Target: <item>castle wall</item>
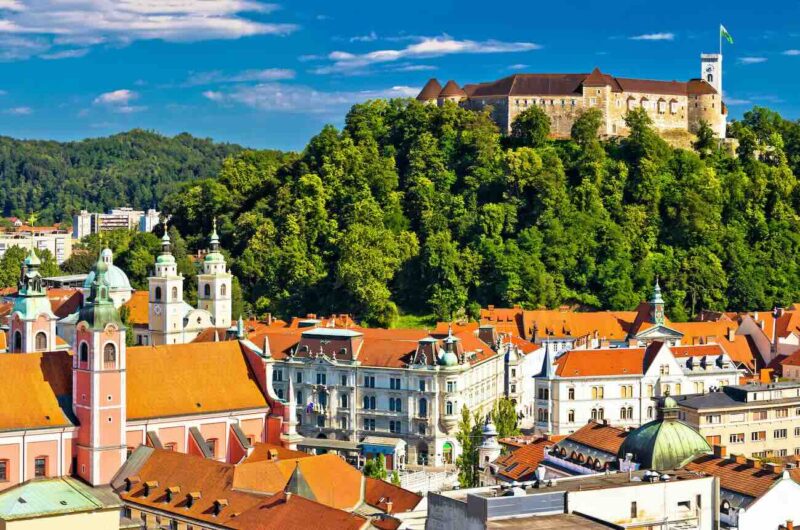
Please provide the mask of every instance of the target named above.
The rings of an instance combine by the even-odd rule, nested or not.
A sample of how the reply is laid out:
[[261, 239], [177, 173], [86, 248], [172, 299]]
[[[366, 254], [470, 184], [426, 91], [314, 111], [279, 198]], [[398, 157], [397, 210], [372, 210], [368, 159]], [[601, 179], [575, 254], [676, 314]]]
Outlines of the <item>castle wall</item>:
[[706, 121], [714, 130], [718, 137], [725, 138], [726, 121], [721, 109], [722, 102], [717, 94], [703, 94], [701, 95], [690, 95], [688, 102], [688, 128], [690, 132], [696, 132], [699, 128], [701, 121]]

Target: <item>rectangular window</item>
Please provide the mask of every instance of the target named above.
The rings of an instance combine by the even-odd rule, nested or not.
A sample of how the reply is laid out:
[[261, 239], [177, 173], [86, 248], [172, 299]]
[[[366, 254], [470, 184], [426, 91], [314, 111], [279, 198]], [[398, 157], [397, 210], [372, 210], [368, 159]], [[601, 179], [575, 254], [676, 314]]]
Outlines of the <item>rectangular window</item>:
[[326, 379], [326, 374], [324, 373], [317, 373], [316, 376], [316, 384], [319, 385], [325, 385], [327, 384]]
[[736, 434], [731, 434], [729, 438], [729, 442], [732, 444], [737, 444], [744, 443], [745, 439], [745, 437], [744, 433], [734, 433]]
[[766, 431], [753, 431], [751, 434], [751, 441], [765, 441], [766, 439]]
[[753, 420], [756, 421], [760, 421], [768, 419], [768, 411], [764, 410], [760, 411], [756, 411], [752, 413], [753, 415]]
[[800, 427], [795, 427], [794, 432], [794, 436], [796, 437], [800, 436]]
[[0, 482], [4, 482], [8, 481], [9, 467], [9, 460], [0, 460]]
[[392, 420], [389, 423], [389, 429], [391, 433], [400, 433], [401, 431], [401, 422]]
[[777, 439], [783, 439], [787, 438], [787, 429], [775, 429], [773, 433], [774, 438]]
[[569, 388], [568, 389], [568, 399], [570, 400], [574, 400], [575, 398], [575, 388], [573, 387]]
[[631, 502], [630, 515], [631, 519], [636, 519], [638, 516], [638, 512], [637, 503], [638, 502], [635, 501]]
[[37, 457], [35, 460], [35, 472], [34, 474], [36, 478], [41, 478], [47, 476], [47, 457]]
[[446, 385], [447, 392], [455, 392], [457, 387], [456, 382], [457, 381], [448, 381], [447, 380]]
[[721, 422], [721, 415], [717, 414], [713, 414], [715, 415], [707, 415], [706, 418], [706, 423], [713, 424], [720, 424]]
[[324, 428], [325, 426], [325, 416], [319, 414], [316, 418], [316, 424], [318, 428]]
[[373, 419], [364, 419], [364, 430], [367, 431], [374, 431], [375, 429], [375, 420]]
[[275, 369], [273, 373], [273, 381], [283, 381], [283, 377], [282, 376], [283, 374], [281, 369]]
[[217, 440], [212, 438], [213, 439], [208, 439], [206, 442], [207, 448], [212, 457], [216, 456], [216, 454]]
[[775, 414], [776, 418], [787, 418], [788, 416], [788, 412], [789, 412], [788, 408], [781, 408], [775, 410]]
[[303, 381], [303, 373], [299, 371], [295, 373], [296, 379], [296, 383], [302, 383]]
[[729, 415], [729, 422], [731, 423], [735, 423], [742, 422], [746, 421], [746, 417], [745, 413], [735, 413]]
[[341, 374], [340, 377], [340, 385], [343, 386], [347, 386], [347, 375], [345, 374]]
[[400, 390], [401, 386], [401, 382], [400, 378], [390, 378], [390, 389], [395, 390]]
[[375, 386], [375, 377], [373, 376], [364, 376], [364, 386], [368, 388], [374, 388]]
[[339, 399], [340, 403], [339, 402], [340, 408], [345, 408], [345, 409], [349, 408], [349, 394], [341, 394]]
[[426, 382], [424, 379], [420, 379], [419, 382], [419, 391], [422, 392], [426, 392]]

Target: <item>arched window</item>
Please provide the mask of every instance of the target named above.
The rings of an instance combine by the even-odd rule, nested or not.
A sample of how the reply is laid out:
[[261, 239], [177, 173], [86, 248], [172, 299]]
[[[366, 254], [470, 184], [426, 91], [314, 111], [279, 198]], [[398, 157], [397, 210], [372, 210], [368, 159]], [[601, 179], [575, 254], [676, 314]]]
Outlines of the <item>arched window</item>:
[[116, 364], [116, 347], [114, 343], [107, 343], [104, 347], [103, 351], [104, 363], [109, 364]]
[[424, 418], [427, 417], [427, 402], [426, 398], [420, 398], [419, 403], [418, 410], [419, 416]]
[[658, 102], [658, 113], [662, 114], [666, 112], [666, 108], [667, 104], [665, 99], [659, 99]]
[[713, 82], [713, 74], [709, 73], [707, 76], [707, 82], [710, 84], [714, 83]]
[[569, 410], [568, 413], [568, 422], [571, 423], [575, 422], [575, 411], [573, 410]]
[[677, 100], [674, 100], [674, 99], [670, 101], [670, 113], [675, 115], [678, 111], [678, 104]]
[[204, 284], [204, 290], [203, 290], [205, 298], [206, 297], [210, 297], [211, 293], [211, 289], [210, 284]]
[[604, 410], [603, 408], [599, 408], [598, 411], [598, 420], [603, 420], [604, 418]]
[[632, 407], [628, 407], [627, 411], [628, 419], [633, 419], [633, 409]]
[[226, 296], [227, 292], [227, 288], [225, 284], [222, 284], [221, 287], [221, 294], [222, 296]]
[[452, 415], [453, 413], [453, 402], [451, 401], [447, 401], [446, 404], [446, 415]]
[[645, 97], [642, 97], [640, 101], [640, 104], [642, 108], [647, 109], [649, 108], [649, 99]]
[[157, 286], [155, 289], [155, 300], [160, 301], [162, 298], [162, 290], [160, 286]]
[[79, 359], [80, 363], [88, 363], [88, 344], [85, 342], [81, 342], [79, 350]]
[[598, 420], [598, 412], [596, 408], [593, 408], [591, 411], [591, 419], [594, 420]]
[[177, 301], [178, 299], [178, 288], [175, 286], [171, 289], [172, 301]]
[[47, 339], [47, 335], [43, 332], [38, 332], [35, 337], [35, 349], [38, 351], [43, 351], [48, 348]]
[[623, 420], [627, 419], [627, 409], [624, 407], [622, 407], [620, 411], [620, 419]]
[[22, 335], [21, 333], [18, 329], [14, 334], [14, 351], [19, 352], [22, 350]]

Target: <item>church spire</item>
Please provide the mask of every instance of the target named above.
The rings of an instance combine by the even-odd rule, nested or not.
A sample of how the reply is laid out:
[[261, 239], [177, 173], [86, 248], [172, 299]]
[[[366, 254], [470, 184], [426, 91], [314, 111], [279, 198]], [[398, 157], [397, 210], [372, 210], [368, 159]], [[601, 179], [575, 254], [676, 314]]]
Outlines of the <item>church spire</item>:
[[656, 277], [653, 293], [649, 302], [650, 308], [651, 323], [658, 325], [663, 325], [665, 321], [664, 308], [664, 301], [662, 297], [661, 290], [658, 277]]
[[217, 222], [216, 217], [213, 219], [212, 232], [210, 238], [210, 252], [218, 252], [220, 246], [219, 241], [219, 237], [217, 233]]

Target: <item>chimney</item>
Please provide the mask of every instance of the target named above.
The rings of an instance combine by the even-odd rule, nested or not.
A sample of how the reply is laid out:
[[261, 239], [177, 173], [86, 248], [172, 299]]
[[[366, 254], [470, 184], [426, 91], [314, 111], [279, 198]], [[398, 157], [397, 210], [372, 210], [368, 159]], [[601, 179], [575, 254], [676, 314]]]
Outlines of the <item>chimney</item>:
[[386, 510], [385, 510], [387, 514], [391, 514], [392, 513], [393, 503], [390, 498], [387, 498], [386, 503], [385, 501], [386, 506]]
[[735, 332], [734, 328], [728, 328], [727, 333], [727, 339], [729, 342], [733, 342], [735, 339]]
[[743, 455], [735, 455], [734, 459], [737, 464], [746, 464], [748, 459]]
[[748, 468], [757, 469], [761, 469], [762, 467], [762, 463], [760, 460], [752, 459], [746, 459], [746, 463]]
[[727, 450], [726, 446], [718, 445], [714, 445], [713, 448], [714, 456], [718, 458], [723, 458], [723, 459], [727, 457]]

